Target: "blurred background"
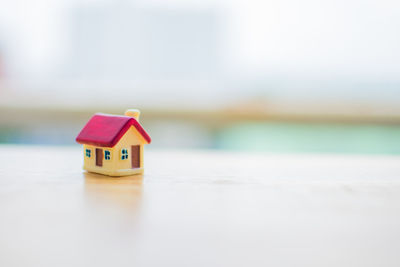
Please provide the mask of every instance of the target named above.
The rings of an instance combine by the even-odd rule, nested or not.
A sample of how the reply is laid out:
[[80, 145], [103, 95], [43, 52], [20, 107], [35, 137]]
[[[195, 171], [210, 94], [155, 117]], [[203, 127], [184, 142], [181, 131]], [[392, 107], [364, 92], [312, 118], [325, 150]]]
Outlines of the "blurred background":
[[393, 0], [372, 1], [368, 0], [270, 0], [266, 1], [248, 0], [152, 0], [148, 1], [62, 0], [20, 0], [0, 2], [0, 143], [74, 145], [76, 136], [94, 112], [121, 114], [128, 108], [138, 108], [142, 111], [141, 122], [154, 140], [151, 148], [214, 149], [287, 153], [298, 152], [388, 154], [400, 154], [400, 2]]

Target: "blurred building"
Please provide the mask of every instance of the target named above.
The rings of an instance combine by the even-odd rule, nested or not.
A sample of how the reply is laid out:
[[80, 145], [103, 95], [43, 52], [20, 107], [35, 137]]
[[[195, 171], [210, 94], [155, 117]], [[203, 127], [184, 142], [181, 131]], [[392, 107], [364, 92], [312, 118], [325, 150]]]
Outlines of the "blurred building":
[[68, 56], [67, 72], [73, 79], [131, 81], [178, 80], [215, 80], [221, 73], [221, 62], [219, 48], [219, 19], [218, 11], [214, 9], [173, 9], [158, 7], [141, 7], [120, 3], [106, 6], [89, 6], [75, 8], [71, 15], [71, 39], [70, 52]]

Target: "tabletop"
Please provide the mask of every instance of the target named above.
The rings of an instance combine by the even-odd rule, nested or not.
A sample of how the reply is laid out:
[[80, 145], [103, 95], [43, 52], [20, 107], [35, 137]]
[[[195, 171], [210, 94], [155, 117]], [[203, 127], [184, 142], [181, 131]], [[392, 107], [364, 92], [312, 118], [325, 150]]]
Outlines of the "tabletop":
[[400, 266], [400, 157], [392, 156], [251, 154], [215, 151], [195, 151], [145, 150], [145, 174], [118, 178], [82, 172], [82, 152], [80, 147], [0, 146], [0, 266], [252, 266]]

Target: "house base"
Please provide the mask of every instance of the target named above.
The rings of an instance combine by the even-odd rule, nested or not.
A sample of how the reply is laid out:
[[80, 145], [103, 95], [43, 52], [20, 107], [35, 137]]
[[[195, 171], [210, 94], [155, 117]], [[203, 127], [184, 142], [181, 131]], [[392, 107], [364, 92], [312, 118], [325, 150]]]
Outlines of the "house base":
[[123, 169], [119, 169], [115, 170], [105, 169], [101, 167], [92, 167], [84, 166], [83, 169], [89, 172], [91, 172], [105, 175], [112, 176], [125, 176], [139, 174], [143, 174], [144, 169], [143, 168]]

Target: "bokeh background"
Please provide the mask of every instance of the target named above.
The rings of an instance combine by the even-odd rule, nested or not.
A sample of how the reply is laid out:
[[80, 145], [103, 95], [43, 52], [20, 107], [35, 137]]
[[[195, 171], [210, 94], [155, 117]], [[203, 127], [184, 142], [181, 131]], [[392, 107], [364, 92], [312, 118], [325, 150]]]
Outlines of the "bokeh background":
[[248, 0], [154, 0], [148, 1], [58, 0], [19, 0], [0, 2], [0, 143], [60, 145], [74, 145], [76, 135], [94, 112], [121, 114], [128, 108], [138, 108], [142, 111], [141, 122], [153, 139], [152, 149], [217, 149], [290, 153], [294, 152], [392, 154], [400, 154], [400, 2], [393, 0], [303, 0], [270, 0], [266, 1]]

